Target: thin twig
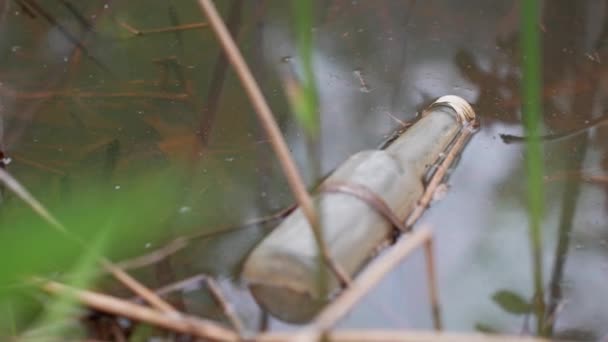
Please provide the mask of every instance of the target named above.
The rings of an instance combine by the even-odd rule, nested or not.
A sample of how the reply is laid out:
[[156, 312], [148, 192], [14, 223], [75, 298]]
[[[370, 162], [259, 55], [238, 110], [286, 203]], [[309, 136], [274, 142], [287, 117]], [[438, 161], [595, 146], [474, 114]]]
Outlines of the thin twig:
[[189, 241], [183, 237], [179, 237], [165, 245], [161, 247], [146, 254], [137, 257], [122, 261], [117, 262], [116, 265], [122, 269], [126, 270], [139, 268], [154, 264], [160, 261], [182, 249], [187, 246]]
[[190, 30], [207, 28], [210, 25], [202, 22], [198, 23], [192, 23], [184, 24], [173, 26], [157, 28], [141, 30], [137, 29], [130, 25], [122, 21], [116, 21], [120, 26], [127, 30], [135, 36], [141, 36], [153, 34], [164, 33], [176, 32]]
[[404, 130], [412, 126], [413, 124], [413, 122], [407, 122], [400, 119], [393, 115], [389, 112], [385, 112], [386, 115], [394, 121], [400, 126], [398, 130]]
[[381, 197], [367, 187], [359, 184], [339, 181], [326, 181], [320, 186], [319, 191], [324, 192], [328, 192], [348, 194], [349, 195], [359, 199], [372, 208], [402, 233], [407, 233], [412, 228], [404, 225], [382, 197]]
[[133, 292], [137, 294], [145, 300], [151, 305], [162, 312], [176, 316], [181, 314], [168, 303], [162, 299], [152, 291], [143, 285], [134, 278], [129, 275], [123, 270], [117, 267], [110, 262], [102, 258], [101, 262], [104, 268], [110, 272], [113, 276]]
[[0, 182], [2, 183], [23, 201], [30, 206], [30, 208], [54, 228], [61, 233], [66, 234], [67, 230], [41, 203], [30, 194], [28, 190], [24, 187], [6, 171], [2, 168], [0, 168]]
[[323, 259], [343, 285], [350, 281], [349, 277], [335, 261], [331, 258], [328, 247], [323, 239], [319, 224], [319, 220], [310, 195], [307, 191], [299, 172], [290, 154], [289, 150], [270, 109], [262, 93], [244, 59], [222, 20], [211, 0], [198, 0], [199, 3], [228, 58], [235, 70], [248, 96], [278, 158], [291, 190], [311, 227], [317, 244]]
[[206, 282], [210, 292], [218, 304], [221, 308], [223, 313], [230, 322], [232, 326], [236, 331], [237, 333], [241, 334], [245, 331], [244, 326], [240, 319], [236, 313], [233, 307], [226, 299], [224, 295], [223, 295], [219, 286], [214, 279], [210, 277], [206, 277]]
[[439, 293], [435, 264], [433, 249], [434, 242], [435, 241], [431, 238], [426, 241], [424, 248], [425, 252], [425, 257], [427, 272], [427, 281], [428, 287], [429, 297], [432, 313], [434, 329], [438, 331], [442, 330], [442, 321], [441, 317]]
[[[536, 139], [547, 142], [552, 141], [569, 138], [580, 134], [586, 132], [591, 129], [606, 124], [608, 121], [608, 114], [603, 115], [599, 116], [585, 122], [582, 126], [567, 130], [563, 132], [559, 133], [549, 134], [540, 136]], [[505, 144], [518, 143], [522, 143], [529, 140], [531, 137], [522, 136], [518, 136], [507, 134], [500, 134], [501, 138]]]
[[[203, 274], [197, 274], [199, 275], [192, 276], [164, 286], [160, 288], [154, 290], [155, 293], [160, 296], [166, 296], [173, 292], [181, 291], [189, 287], [192, 287], [205, 281], [207, 276]], [[135, 296], [129, 300], [136, 302], [140, 302], [143, 300], [139, 296]]]
[[141, 268], [155, 263], [179, 251], [184, 248], [193, 240], [197, 240], [206, 239], [225, 234], [266, 223], [283, 218], [294, 210], [296, 206], [290, 206], [270, 215], [252, 219], [236, 225], [225, 226], [208, 231], [208, 228], [203, 232], [183, 237], [179, 237], [161, 247], [146, 254], [130, 259], [118, 262], [116, 265], [125, 270]]
[[228, 341], [236, 341], [240, 339], [237, 334], [230, 330], [221, 326], [214, 322], [205, 320], [189, 315], [173, 315], [162, 313], [150, 308], [121, 299], [107, 295], [85, 290], [80, 290], [55, 282], [48, 282], [42, 284], [43, 290], [52, 294], [63, 295], [69, 294], [74, 296], [74, 298], [85, 305], [100, 311], [135, 320], [141, 322], [147, 323], [177, 332], [188, 334], [201, 338], [207, 338], [215, 340]]
[[307, 332], [314, 331], [321, 333], [332, 327], [346, 314], [353, 308], [356, 303], [384, 278], [384, 276], [397, 266], [417, 248], [421, 246], [427, 241], [432, 238], [432, 232], [427, 228], [424, 227], [410, 234], [405, 234], [385, 253], [371, 263], [353, 282], [350, 286], [346, 289], [330, 304], [321, 312], [316, 316], [312, 323], [307, 326], [303, 331], [306, 335]]

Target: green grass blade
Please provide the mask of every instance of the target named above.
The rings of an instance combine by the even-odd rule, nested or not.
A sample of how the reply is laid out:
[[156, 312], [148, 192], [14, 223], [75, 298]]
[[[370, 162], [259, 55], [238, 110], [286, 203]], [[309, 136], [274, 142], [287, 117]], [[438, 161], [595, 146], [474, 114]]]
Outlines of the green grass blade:
[[529, 137], [525, 146], [526, 154], [527, 190], [529, 217], [530, 225], [529, 230], [533, 262], [535, 300], [534, 305], [537, 318], [537, 333], [544, 336], [544, 314], [545, 310], [542, 268], [542, 237], [541, 226], [544, 209], [543, 158], [543, 152], [539, 134], [542, 116], [541, 99], [541, 57], [539, 28], [540, 6], [537, 0], [522, 0], [521, 5], [521, 37], [523, 76], [522, 88], [523, 94], [523, 119], [525, 135]]
[[319, 120], [317, 90], [313, 68], [313, 35], [312, 31], [313, 23], [313, 2], [306, 0], [294, 0], [292, 3], [292, 11], [294, 19], [294, 27], [299, 58], [301, 62], [303, 73], [300, 86], [293, 89], [291, 99], [293, 110], [300, 124], [304, 127], [308, 135], [315, 137], [319, 134]]
[[[41, 317], [26, 334], [25, 338], [40, 341], [52, 341], [60, 339], [70, 335], [70, 329], [73, 328], [79, 329], [76, 319], [78, 304], [72, 295], [69, 293], [55, 298], [47, 305], [44, 313]], [[101, 257], [108, 241], [106, 232], [102, 232], [92, 242], [90, 247], [82, 257], [77, 262], [70, 272], [65, 276], [65, 282], [72, 287], [77, 288], [87, 288], [94, 280], [100, 268], [98, 261]]]

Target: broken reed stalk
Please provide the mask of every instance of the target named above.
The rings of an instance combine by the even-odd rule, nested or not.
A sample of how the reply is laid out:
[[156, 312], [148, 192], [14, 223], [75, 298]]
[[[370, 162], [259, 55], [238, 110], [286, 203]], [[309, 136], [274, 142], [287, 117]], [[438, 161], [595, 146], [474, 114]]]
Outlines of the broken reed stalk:
[[[353, 282], [349, 287], [345, 289], [342, 293], [321, 312], [315, 318], [311, 323], [302, 330], [301, 334], [305, 335], [311, 333], [321, 334], [332, 327], [346, 314], [353, 308], [355, 304], [383, 279], [386, 274], [387, 274], [397, 266], [408, 256], [419, 247], [432, 238], [432, 234], [429, 228], [424, 227], [410, 234], [405, 234], [385, 253], [372, 262]], [[432, 286], [431, 290], [436, 289], [436, 286]]]
[[211, 0], [198, 0], [199, 5], [206, 16], [221, 46], [224, 50], [257, 114], [259, 120], [269, 139], [286, 177], [290, 188], [298, 204], [301, 208], [311, 227], [322, 258], [342, 284], [347, 284], [351, 281], [346, 273], [335, 262], [330, 255], [328, 248], [322, 236], [319, 224], [319, 218], [315, 210], [312, 199], [291, 156], [286, 143], [270, 109], [249, 68]]
[[[4, 169], [0, 168], [0, 183], [2, 183], [23, 201], [37, 214], [46, 222], [69, 239], [86, 248], [85, 242], [70, 234], [64, 225], [60, 222], [12, 176]], [[99, 261], [103, 267], [119, 281], [133, 292], [146, 300], [149, 304], [166, 313], [177, 313], [177, 311], [159, 297], [121, 269], [117, 267], [105, 258], [100, 257]]]
[[193, 316], [182, 314], [173, 314], [163, 313], [148, 307], [111, 296], [90, 291], [76, 289], [57, 282], [47, 281], [42, 284], [42, 288], [48, 293], [58, 295], [72, 295], [78, 301], [87, 306], [97, 310], [133, 320], [146, 323], [176, 332], [187, 334], [200, 338], [224, 341], [238, 341], [239, 337], [235, 332], [229, 329], [225, 328], [214, 322], [201, 319]]

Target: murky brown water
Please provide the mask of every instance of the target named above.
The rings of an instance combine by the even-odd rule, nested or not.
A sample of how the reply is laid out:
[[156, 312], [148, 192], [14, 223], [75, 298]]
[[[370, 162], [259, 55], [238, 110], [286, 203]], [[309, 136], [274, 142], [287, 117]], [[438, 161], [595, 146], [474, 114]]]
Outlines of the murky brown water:
[[[224, 74], [212, 33], [202, 30], [134, 36], [120, 23], [141, 29], [174, 25], [175, 16], [182, 23], [201, 22], [201, 14], [194, 2], [181, 4], [172, 12], [164, 2], [132, 1], [124, 2], [93, 2], [79, 7], [96, 27], [95, 33], [83, 34], [86, 53], [73, 53], [73, 46], [58, 27], [30, 16], [12, 3], [4, 4], [0, 70], [4, 127], [0, 148], [14, 160], [7, 169], [33, 187], [68, 175], [77, 178], [105, 165], [111, 146], [121, 146], [108, 186], [118, 186], [132, 165], [144, 162], [154, 167], [189, 161], [193, 154], [200, 165], [187, 197], [175, 206], [180, 214], [171, 235], [178, 236], [182, 229], [238, 222], [275, 211], [291, 202], [291, 197], [247, 100], [232, 71]], [[377, 146], [399, 124], [393, 117], [406, 121], [432, 100], [447, 93], [461, 96], [473, 103], [483, 126], [470, 143], [450, 179], [450, 194], [431, 208], [422, 219], [434, 227], [443, 317], [448, 330], [469, 331], [481, 324], [515, 335], [534, 326], [525, 316], [506, 313], [491, 298], [498, 290], [509, 290], [531, 299], [533, 282], [527, 228], [525, 171], [522, 144], [505, 144], [498, 134], [523, 134], [520, 122], [521, 84], [518, 7], [516, 1], [317, 1], [315, 67], [321, 101], [323, 171], [330, 171], [352, 153]], [[608, 241], [605, 179], [584, 182], [582, 176], [606, 175], [606, 128], [600, 125], [581, 134], [545, 143], [546, 213], [543, 223], [544, 275], [548, 297], [558, 284], [561, 289], [555, 331], [579, 330], [597, 337], [607, 335], [608, 307], [604, 294], [608, 273]], [[542, 19], [544, 132], [557, 133], [570, 130], [606, 113], [608, 82], [608, 3], [599, 1], [545, 0]], [[230, 20], [239, 32], [239, 42], [275, 112], [301, 170], [310, 178], [305, 162], [305, 140], [289, 113], [279, 75], [300, 70], [286, 5], [257, 1], [244, 4], [239, 18]], [[387, 278], [341, 325], [355, 327], [431, 329], [422, 256], [417, 254]], [[252, 229], [194, 245], [170, 259], [173, 281], [202, 271], [233, 279], [245, 254], [261, 236], [261, 230]], [[240, 287], [227, 280], [223, 282], [253, 327], [258, 311]], [[43, 4], [69, 32], [82, 32], [77, 18], [59, 5]], [[188, 310], [202, 313], [208, 299], [192, 291], [184, 295]], [[219, 98], [213, 94], [224, 76], [226, 82]], [[561, 262], [555, 262], [558, 245], [562, 253]], [[200, 147], [199, 129], [203, 129], [204, 147]], [[271, 321], [271, 327], [283, 328], [282, 322]]]

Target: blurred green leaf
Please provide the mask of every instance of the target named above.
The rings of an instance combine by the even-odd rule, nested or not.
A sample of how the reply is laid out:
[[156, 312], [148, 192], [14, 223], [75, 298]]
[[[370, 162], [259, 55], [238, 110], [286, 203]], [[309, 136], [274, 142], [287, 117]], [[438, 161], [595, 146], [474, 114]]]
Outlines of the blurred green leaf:
[[[145, 243], [166, 237], [168, 233], [165, 228], [176, 211], [176, 206], [180, 203], [176, 199], [180, 174], [172, 171], [155, 171], [129, 175], [111, 184], [90, 181], [79, 185], [79, 192], [74, 194], [72, 199], [58, 202], [42, 188], [31, 192], [68, 228], [68, 235], [53, 230], [26, 206], [15, 198], [3, 205], [0, 223], [0, 259], [14, 261], [6, 264], [0, 272], [0, 297], [3, 292], [3, 285], [22, 281], [25, 277], [66, 270], [94, 243], [101, 232], [107, 235], [108, 246], [103, 253], [112, 260], [139, 254], [145, 249]], [[128, 243], [137, 241], [139, 244]]]
[[32, 276], [55, 278], [59, 275], [61, 281], [78, 288], [90, 287], [100, 267], [97, 263], [101, 256], [114, 260], [141, 254], [147, 242], [163, 240], [168, 234], [166, 228], [173, 220], [179, 204], [177, 195], [182, 174], [174, 170], [154, 171], [145, 170], [116, 179], [109, 183], [95, 178], [81, 181], [78, 192], [70, 195], [74, 198], [57, 201], [57, 197], [48, 185], [29, 190], [67, 229], [68, 233], [63, 233], [52, 228], [19, 199], [11, 195], [0, 207], [0, 259], [12, 261], [6, 262], [0, 272], [0, 307], [6, 310], [0, 310], [0, 328], [21, 331], [28, 328], [32, 321], [37, 322], [29, 332], [38, 336], [57, 336], [72, 335], [79, 332], [81, 328], [72, 318], [75, 314], [76, 305], [70, 296], [49, 300], [41, 297], [38, 290], [27, 285], [25, 281]]
[[541, 37], [540, 33], [541, 3], [535, 0], [521, 1], [521, 35], [520, 39], [522, 50], [522, 95], [523, 99], [522, 110], [522, 117], [525, 133], [528, 138], [525, 144], [525, 151], [529, 229], [530, 246], [533, 263], [532, 271], [535, 299], [535, 308], [537, 335], [546, 335], [544, 291], [542, 252], [543, 247], [542, 234], [542, 221], [545, 209], [544, 186], [544, 160], [543, 147], [539, 137], [543, 115], [541, 89], [542, 85], [541, 76]]
[[502, 309], [510, 313], [519, 315], [528, 313], [532, 310], [532, 305], [526, 301], [523, 297], [516, 293], [508, 290], [500, 290], [495, 293], [492, 297], [493, 301], [499, 305]]
[[[27, 332], [27, 338], [34, 338], [39, 341], [48, 340], [52, 340], [57, 337], [65, 337], [69, 335], [69, 330], [76, 328], [77, 331], [80, 326], [75, 326], [76, 320], [72, 319], [78, 314], [78, 304], [72, 294], [70, 293], [58, 297], [53, 297], [50, 303], [45, 306], [45, 312], [32, 329]], [[62, 281], [75, 288], [87, 288], [93, 282], [96, 275], [100, 269], [99, 261], [107, 244], [107, 232], [102, 231], [91, 243], [90, 248], [87, 249], [70, 272], [66, 276], [62, 277]]]
[[313, 2], [306, 0], [295, 0], [291, 2], [292, 4], [292, 14], [294, 18], [294, 22], [298, 52], [301, 61], [303, 72], [302, 80], [299, 82], [295, 80], [287, 80], [286, 86], [290, 102], [297, 119], [310, 136], [316, 136], [319, 131], [319, 124], [317, 89], [313, 69], [313, 36], [312, 32], [313, 24]]

